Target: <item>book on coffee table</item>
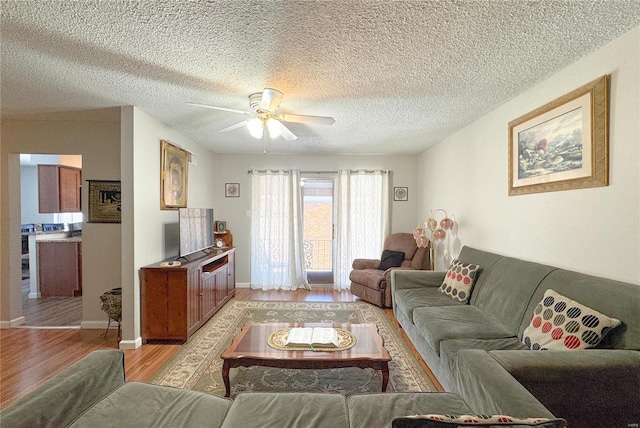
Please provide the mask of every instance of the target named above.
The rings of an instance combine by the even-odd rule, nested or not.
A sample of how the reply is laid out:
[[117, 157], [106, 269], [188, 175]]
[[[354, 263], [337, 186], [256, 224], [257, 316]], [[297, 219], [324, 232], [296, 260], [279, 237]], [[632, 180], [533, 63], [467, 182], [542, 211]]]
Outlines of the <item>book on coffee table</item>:
[[294, 347], [297, 346], [325, 347], [338, 347], [339, 343], [338, 334], [336, 328], [314, 327], [298, 327], [290, 329], [285, 345]]

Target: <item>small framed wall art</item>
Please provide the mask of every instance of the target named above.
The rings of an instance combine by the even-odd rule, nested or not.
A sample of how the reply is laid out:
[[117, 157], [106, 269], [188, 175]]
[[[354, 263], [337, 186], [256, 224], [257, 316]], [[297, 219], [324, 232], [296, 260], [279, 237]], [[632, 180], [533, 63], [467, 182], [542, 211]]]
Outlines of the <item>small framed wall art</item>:
[[239, 183], [226, 183], [225, 186], [225, 197], [239, 197], [240, 192], [240, 188]]
[[89, 186], [88, 223], [121, 223], [121, 181], [88, 180]]
[[408, 187], [394, 187], [394, 201], [408, 201]]
[[516, 195], [607, 186], [609, 178], [609, 131], [608, 76], [605, 75], [543, 106], [514, 120], [509, 123], [509, 195]]
[[161, 140], [161, 210], [170, 210], [187, 207], [188, 175], [188, 169], [189, 153], [165, 140]]

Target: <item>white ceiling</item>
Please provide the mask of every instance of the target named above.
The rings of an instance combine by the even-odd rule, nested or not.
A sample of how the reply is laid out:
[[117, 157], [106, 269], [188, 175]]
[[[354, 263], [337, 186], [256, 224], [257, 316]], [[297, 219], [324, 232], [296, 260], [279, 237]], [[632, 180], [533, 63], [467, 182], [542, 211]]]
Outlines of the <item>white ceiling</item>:
[[331, 116], [337, 121], [333, 126], [286, 124], [300, 138], [292, 143], [280, 138], [267, 142], [269, 153], [345, 153], [364, 154], [418, 153], [640, 23], [640, 0], [545, 0], [373, 1], [351, 0], [327, 1], [212, 1], [148, 0], [137, 1], [1, 0], [1, 117], [23, 117], [33, 114], [133, 105], [217, 153], [262, 153], [263, 143], [251, 137], [245, 128], [224, 134], [217, 131], [244, 119], [242, 115], [185, 105], [188, 101], [248, 111], [248, 95], [269, 86], [284, 92], [281, 112]]

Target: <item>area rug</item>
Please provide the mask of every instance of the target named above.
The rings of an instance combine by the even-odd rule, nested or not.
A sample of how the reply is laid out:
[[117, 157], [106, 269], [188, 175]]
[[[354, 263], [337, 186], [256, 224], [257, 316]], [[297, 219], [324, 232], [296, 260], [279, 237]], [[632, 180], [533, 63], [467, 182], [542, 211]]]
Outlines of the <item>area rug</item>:
[[[233, 300], [228, 303], [182, 347], [151, 379], [152, 383], [199, 391], [224, 397], [225, 389], [221, 374], [222, 366], [221, 354], [246, 322], [329, 322], [372, 323], [376, 324], [392, 359], [389, 363], [390, 376], [387, 391], [404, 392], [431, 391], [436, 390], [390, 320], [382, 309], [363, 302], [345, 303], [280, 302], [272, 301], [247, 301]], [[320, 370], [304, 369], [283, 369], [254, 366], [232, 369], [230, 375], [232, 397], [243, 391], [296, 392], [324, 392], [345, 394], [381, 392], [380, 373], [371, 369], [348, 368]]]

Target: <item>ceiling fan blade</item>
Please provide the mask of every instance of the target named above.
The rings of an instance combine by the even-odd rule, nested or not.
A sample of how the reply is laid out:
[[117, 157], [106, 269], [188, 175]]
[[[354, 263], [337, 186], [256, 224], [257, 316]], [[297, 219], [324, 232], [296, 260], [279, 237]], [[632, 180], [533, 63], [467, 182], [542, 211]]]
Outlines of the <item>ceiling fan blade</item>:
[[277, 117], [281, 120], [286, 122], [303, 123], [324, 125], [331, 125], [335, 123], [335, 119], [331, 117], [317, 116], [302, 115], [294, 114], [282, 114]]
[[251, 113], [249, 112], [233, 109], [223, 107], [219, 107], [208, 105], [189, 102], [186, 102], [186, 104], [196, 106], [212, 109], [217, 110], [225, 111], [247, 115], [251, 115]]
[[226, 127], [218, 131], [219, 132], [223, 133], [225, 132], [229, 132], [240, 128], [244, 126], [246, 126], [247, 121], [243, 121], [227, 127]]
[[260, 108], [269, 112], [275, 112], [278, 108], [281, 101], [283, 97], [283, 93], [275, 89], [269, 88], [265, 88], [262, 93], [262, 97], [260, 101]]
[[298, 137], [294, 134], [285, 126], [281, 122], [281, 135], [284, 139], [288, 141], [292, 141], [297, 140]]

